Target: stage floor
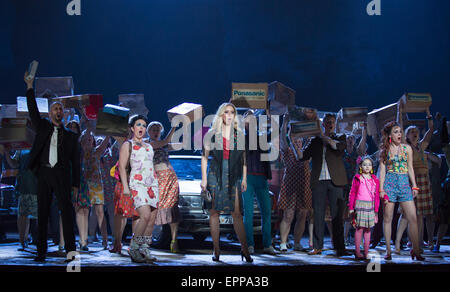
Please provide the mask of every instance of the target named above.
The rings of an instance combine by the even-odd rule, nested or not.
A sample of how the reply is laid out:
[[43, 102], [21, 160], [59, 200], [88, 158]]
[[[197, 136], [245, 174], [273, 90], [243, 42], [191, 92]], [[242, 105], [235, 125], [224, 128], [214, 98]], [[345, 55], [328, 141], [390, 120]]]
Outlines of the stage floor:
[[[102, 248], [101, 243], [97, 242], [89, 244], [90, 251], [86, 253], [81, 253], [77, 261], [68, 268], [65, 262], [65, 255], [58, 253], [57, 246], [50, 244], [48, 257], [45, 263], [40, 264], [33, 261], [36, 251], [35, 245], [31, 245], [24, 251], [18, 251], [19, 243], [15, 242], [0, 244], [0, 271], [45, 271], [49, 270], [60, 271], [76, 270], [81, 271], [118, 271], [153, 270], [186, 272], [185, 267], [190, 267], [199, 271], [222, 271], [226, 270], [261, 271], [365, 271], [369, 269], [373, 271], [450, 271], [450, 245], [442, 245], [440, 253], [434, 253], [426, 249], [424, 254], [426, 262], [412, 261], [408, 250], [403, 250], [401, 255], [393, 254], [392, 261], [384, 261], [384, 246], [379, 246], [375, 249], [370, 250], [371, 261], [356, 261], [353, 256], [336, 257], [328, 237], [325, 241], [325, 249], [322, 255], [310, 256], [305, 252], [291, 251], [274, 256], [263, 254], [258, 249], [253, 256], [254, 262], [250, 264], [242, 262], [239, 253], [240, 248], [238, 242], [227, 239], [225, 235], [221, 237], [221, 244], [222, 252], [219, 263], [211, 261], [212, 245], [210, 236], [201, 244], [196, 243], [189, 237], [180, 236], [179, 243], [182, 252], [174, 255], [166, 250], [151, 249], [158, 260], [152, 264], [142, 264], [132, 263], [127, 253], [128, 245], [123, 246], [122, 254], [112, 254]], [[347, 246], [350, 252], [354, 252], [354, 245]]]

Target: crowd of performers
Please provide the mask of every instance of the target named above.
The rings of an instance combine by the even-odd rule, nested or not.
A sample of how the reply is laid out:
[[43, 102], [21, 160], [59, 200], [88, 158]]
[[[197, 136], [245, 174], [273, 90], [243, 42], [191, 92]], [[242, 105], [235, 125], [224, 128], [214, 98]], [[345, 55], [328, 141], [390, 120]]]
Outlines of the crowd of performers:
[[[391, 238], [395, 243], [394, 253], [401, 254], [403, 233], [407, 228], [411, 258], [422, 261], [425, 247], [438, 253], [449, 222], [449, 174], [441, 176], [440, 172], [450, 158], [450, 148], [446, 119], [437, 115], [434, 123], [432, 114], [427, 110], [428, 130], [421, 139], [418, 127], [410, 126], [404, 131], [401, 118], [403, 106], [399, 101], [397, 121], [387, 123], [375, 141], [379, 148], [369, 156], [366, 126], [358, 142], [356, 136], [336, 133], [336, 115], [326, 114], [323, 119], [321, 135], [309, 138], [295, 138], [291, 132], [288, 113], [282, 117], [281, 129], [279, 143], [284, 172], [276, 206], [280, 213], [279, 231], [280, 239], [279, 249], [275, 250], [271, 218], [272, 206], [268, 182], [272, 179], [270, 162], [260, 160], [263, 150], [241, 150], [234, 144], [242, 133], [248, 142], [249, 133], [258, 127], [249, 120], [256, 113], [251, 109], [244, 114], [244, 124], [238, 123], [236, 106], [224, 102], [218, 109], [210, 129], [211, 142], [223, 145], [214, 149], [204, 144], [201, 163], [201, 190], [211, 195], [212, 200], [204, 200], [204, 209], [208, 210], [213, 248], [212, 261], [220, 261], [220, 214], [231, 214], [236, 235], [241, 245], [241, 259], [251, 263], [255, 249], [253, 229], [254, 196], [258, 202], [262, 219], [262, 252], [271, 255], [291, 250], [308, 252], [311, 256], [321, 254], [324, 247], [324, 228], [328, 228], [337, 257], [351, 255], [347, 249], [350, 228], [354, 227], [355, 259], [369, 260], [369, 249], [378, 246], [384, 233], [386, 245], [385, 260], [392, 260]], [[170, 163], [168, 152], [178, 148], [171, 142], [175, 127], [162, 140], [163, 126], [160, 122], [149, 122], [146, 117], [139, 115], [132, 116], [129, 121], [130, 137], [95, 137], [92, 123], [86, 117], [83, 108], [77, 108], [80, 120], [68, 120], [62, 104], [57, 102], [51, 105], [48, 120], [39, 115], [34, 95], [33, 81], [25, 78], [28, 109], [36, 135], [32, 149], [16, 151], [0, 146], [0, 154], [10, 167], [18, 169], [15, 190], [19, 198], [18, 225], [21, 249], [27, 248], [29, 218], [37, 218], [37, 254], [35, 261], [46, 261], [48, 224], [53, 194], [56, 198], [60, 216], [59, 250], [68, 252], [77, 250], [88, 253], [89, 214], [96, 216], [104, 247], [112, 253], [122, 253], [122, 236], [128, 219], [132, 220], [132, 236], [128, 251], [133, 262], [143, 263], [157, 260], [150, 250], [154, 225], [169, 224], [172, 238], [170, 252], [180, 252], [177, 241], [178, 225], [181, 219], [178, 207], [179, 186], [176, 173]], [[113, 243], [108, 247], [105, 210], [113, 224]], [[306, 228], [309, 232], [309, 241], [306, 247], [300, 243]], [[289, 235], [295, 218], [294, 245], [289, 244]], [[304, 115], [313, 119], [316, 113], [305, 109]], [[75, 223], [78, 231], [79, 243], [78, 249], [75, 240]], [[439, 226], [435, 242], [435, 226]], [[395, 219], [400, 214], [398, 225]]]

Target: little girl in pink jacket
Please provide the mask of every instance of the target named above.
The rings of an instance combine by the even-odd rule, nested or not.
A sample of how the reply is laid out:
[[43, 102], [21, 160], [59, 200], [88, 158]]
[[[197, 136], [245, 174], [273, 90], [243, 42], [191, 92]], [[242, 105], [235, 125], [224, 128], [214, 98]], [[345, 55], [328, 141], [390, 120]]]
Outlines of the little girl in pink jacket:
[[[362, 158], [359, 158], [357, 162], [359, 166], [359, 174], [356, 174], [353, 179], [352, 186], [349, 196], [349, 205], [348, 205], [350, 214], [353, 214], [353, 225], [356, 229], [355, 236], [355, 257], [358, 259], [368, 259], [368, 255], [370, 242], [371, 229], [378, 221], [378, 212], [380, 203], [379, 190], [379, 179], [373, 174], [373, 162], [370, 157], [366, 156]], [[364, 234], [364, 256], [361, 255], [360, 246], [363, 234]]]

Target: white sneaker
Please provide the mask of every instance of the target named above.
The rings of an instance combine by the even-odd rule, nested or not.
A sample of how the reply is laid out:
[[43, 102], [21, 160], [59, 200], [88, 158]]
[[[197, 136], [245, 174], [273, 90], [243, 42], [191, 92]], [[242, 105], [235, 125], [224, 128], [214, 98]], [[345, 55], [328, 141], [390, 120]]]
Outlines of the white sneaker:
[[269, 246], [271, 247], [265, 248], [264, 247], [263, 251], [265, 254], [276, 255], [277, 253], [273, 247], [274, 246]]
[[250, 254], [254, 254], [255, 251], [253, 246], [249, 246], [248, 249], [248, 250]]
[[281, 243], [280, 246], [280, 251], [283, 252], [287, 252], [287, 244], [285, 243]]

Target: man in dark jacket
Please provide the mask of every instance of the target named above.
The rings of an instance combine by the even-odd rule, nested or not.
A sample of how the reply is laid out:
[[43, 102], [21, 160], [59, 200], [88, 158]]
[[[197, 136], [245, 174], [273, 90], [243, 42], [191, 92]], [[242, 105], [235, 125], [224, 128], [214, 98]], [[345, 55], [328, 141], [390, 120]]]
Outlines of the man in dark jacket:
[[336, 118], [333, 114], [326, 114], [323, 120], [324, 133], [320, 136], [316, 136], [304, 149], [296, 149], [300, 160], [306, 160], [312, 159], [311, 185], [313, 201], [314, 219], [314, 234], [313, 241], [314, 249], [308, 254], [312, 255], [321, 254], [323, 248], [324, 222], [326, 202], [328, 200], [332, 217], [332, 232], [333, 244], [338, 256], [348, 255], [345, 250], [343, 231], [343, 213], [345, 209], [345, 202], [343, 188], [347, 183], [347, 177], [343, 159], [344, 152], [347, 145], [345, 135], [338, 136], [335, 134]]
[[66, 129], [62, 123], [63, 115], [63, 106], [59, 103], [51, 103], [49, 114], [49, 119], [45, 119], [40, 116], [34, 95], [33, 84], [34, 79], [24, 78], [27, 88], [26, 94], [28, 110], [36, 136], [30, 153], [28, 169], [29, 167], [37, 177], [38, 181], [38, 232], [37, 255], [35, 261], [41, 262], [45, 261], [47, 252], [47, 235], [48, 221], [52, 199], [52, 193], [56, 197], [62, 220], [65, 243], [65, 249], [67, 253], [76, 250], [75, 243], [73, 209], [71, 201], [71, 187], [75, 195], [78, 191], [80, 183], [80, 155], [78, 138], [76, 134]]

